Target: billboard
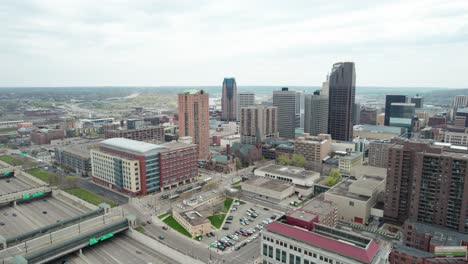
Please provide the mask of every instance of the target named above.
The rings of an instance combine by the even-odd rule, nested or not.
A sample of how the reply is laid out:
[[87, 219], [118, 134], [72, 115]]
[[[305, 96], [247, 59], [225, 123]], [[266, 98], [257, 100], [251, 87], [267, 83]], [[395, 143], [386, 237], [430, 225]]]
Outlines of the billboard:
[[467, 246], [436, 246], [434, 249], [434, 255], [438, 257], [467, 257]]

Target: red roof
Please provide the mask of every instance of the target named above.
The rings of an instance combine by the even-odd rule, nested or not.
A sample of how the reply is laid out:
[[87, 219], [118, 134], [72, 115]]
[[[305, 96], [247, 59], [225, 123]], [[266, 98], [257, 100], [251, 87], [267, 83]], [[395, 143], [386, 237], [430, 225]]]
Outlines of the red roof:
[[267, 225], [267, 230], [276, 233], [286, 236], [323, 249], [332, 252], [366, 263], [371, 263], [379, 248], [379, 246], [373, 239], [366, 249], [343, 242], [321, 235], [305, 230], [277, 222]]

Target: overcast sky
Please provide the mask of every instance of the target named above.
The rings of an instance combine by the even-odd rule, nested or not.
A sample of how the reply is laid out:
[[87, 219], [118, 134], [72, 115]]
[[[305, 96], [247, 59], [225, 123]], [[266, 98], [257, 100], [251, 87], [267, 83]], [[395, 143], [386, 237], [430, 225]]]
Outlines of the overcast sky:
[[334, 62], [351, 60], [356, 63], [357, 85], [380, 86], [468, 87], [468, 0], [385, 1], [381, 0], [273, 0], [257, 1], [253, 0], [213, 1], [205, 0], [117, 1], [95, 0], [88, 1], [44, 0], [31, 1], [0, 0], [0, 86], [90, 86], [113, 85], [221, 85], [224, 76], [235, 76], [239, 85], [303, 85], [320, 86]]

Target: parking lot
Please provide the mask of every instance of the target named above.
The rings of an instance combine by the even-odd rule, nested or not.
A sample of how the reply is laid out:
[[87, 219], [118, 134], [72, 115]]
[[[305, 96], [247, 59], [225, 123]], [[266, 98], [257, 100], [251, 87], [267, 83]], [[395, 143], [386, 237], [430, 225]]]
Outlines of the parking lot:
[[[262, 229], [265, 224], [272, 221], [271, 218], [274, 214], [277, 218], [281, 213], [277, 211], [268, 209], [267, 211], [263, 206], [261, 206], [248, 203], [244, 203], [237, 206], [233, 205], [233, 207], [238, 209], [232, 209], [226, 217], [226, 221], [222, 229], [215, 231], [213, 237], [205, 236], [202, 241], [219, 252], [228, 252], [234, 250], [238, 250], [242, 251], [244, 246], [257, 240], [259, 231]], [[229, 242], [229, 243], [222, 242], [225, 249], [214, 244], [215, 242], [222, 240]], [[249, 216], [247, 211], [254, 212], [257, 216]], [[247, 219], [247, 221], [242, 221], [246, 224], [241, 224], [240, 219]], [[230, 246], [226, 246], [224, 245], [234, 244]], [[240, 232], [241, 229], [246, 231]], [[228, 220], [231, 218], [232, 216], [232, 220]], [[236, 230], [238, 234], [235, 234]]]

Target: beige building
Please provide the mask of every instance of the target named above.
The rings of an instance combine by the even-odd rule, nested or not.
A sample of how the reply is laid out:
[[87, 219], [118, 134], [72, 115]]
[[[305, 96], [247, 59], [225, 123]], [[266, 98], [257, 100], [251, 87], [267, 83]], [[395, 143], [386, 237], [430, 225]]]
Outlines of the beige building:
[[361, 153], [354, 152], [337, 158], [340, 172], [344, 174], [349, 175], [352, 169], [363, 164], [363, 154]]
[[443, 133], [443, 142], [448, 143], [450, 143], [454, 145], [464, 146], [468, 146], [468, 133], [453, 132], [445, 131]]
[[385, 117], [385, 113], [382, 113], [377, 115], [376, 124], [380, 126], [384, 126]]
[[209, 94], [201, 90], [188, 90], [183, 93], [178, 95], [179, 133], [179, 137], [183, 137], [188, 136], [192, 137], [192, 143], [197, 145], [198, 151], [198, 159], [207, 159], [210, 152], [210, 141], [209, 118]]
[[120, 184], [116, 182], [115, 168], [118, 162], [119, 171], [121, 168], [121, 180], [122, 186], [118, 186], [126, 192], [134, 193], [138, 193], [141, 191], [140, 174], [140, 161], [137, 159], [129, 159], [96, 149], [91, 149], [92, 173], [93, 177], [102, 184], [109, 188]]
[[246, 181], [242, 183], [242, 194], [248, 196], [270, 202], [279, 202], [291, 195], [294, 194], [294, 187], [293, 185], [272, 180], [261, 177], [256, 177]]
[[325, 200], [330, 201], [337, 206], [338, 212], [338, 220], [363, 224], [367, 223], [371, 214], [372, 209], [379, 199], [381, 194], [384, 193], [385, 189], [386, 178], [383, 176], [364, 176], [358, 180], [354, 181], [350, 180], [346, 180], [336, 185], [325, 194]]
[[264, 142], [268, 138], [273, 138], [278, 136], [277, 111], [277, 107], [270, 107], [258, 105], [260, 106], [256, 106], [242, 107], [240, 115], [240, 124], [241, 144], [255, 144], [258, 142]]
[[320, 224], [332, 227], [336, 227], [337, 217], [337, 207], [331, 201], [325, 200], [324, 192], [304, 204], [300, 209], [300, 210], [309, 212], [314, 214], [318, 216]]
[[186, 210], [188, 211], [181, 210], [177, 210], [177, 207], [172, 210], [172, 215], [175, 220], [180, 224], [194, 237], [201, 235], [205, 235], [211, 231], [211, 224], [209, 220], [201, 214], [195, 210]]
[[369, 143], [368, 150], [368, 165], [383, 168], [387, 168], [388, 164], [388, 155], [390, 147], [394, 144], [388, 141], [379, 141], [375, 140], [377, 141], [372, 141]]
[[322, 161], [330, 154], [331, 150], [331, 136], [327, 134], [320, 134], [317, 136], [311, 136], [306, 133], [302, 137], [298, 137], [295, 143], [294, 153], [304, 156], [307, 162], [307, 166], [311, 169], [315, 171], [321, 171], [322, 167]]

